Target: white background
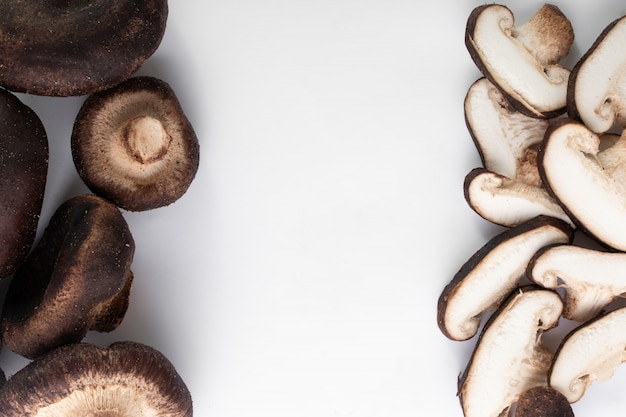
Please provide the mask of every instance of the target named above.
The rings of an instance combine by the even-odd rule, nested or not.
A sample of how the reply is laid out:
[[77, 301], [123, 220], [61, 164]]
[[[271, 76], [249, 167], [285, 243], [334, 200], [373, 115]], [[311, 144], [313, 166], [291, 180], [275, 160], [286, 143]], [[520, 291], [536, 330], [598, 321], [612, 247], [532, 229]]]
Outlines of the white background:
[[[462, 343], [446, 340], [436, 325], [436, 303], [441, 290], [467, 258], [500, 230], [478, 217], [463, 201], [463, 176], [481, 162], [464, 125], [462, 102], [469, 85], [480, 76], [463, 45], [467, 15], [479, 2], [396, 0], [188, 0], [171, 2], [168, 26], [161, 46], [139, 72], [169, 81], [193, 124], [201, 143], [201, 163], [197, 178], [183, 198], [171, 206], [141, 213], [124, 213], [136, 240], [135, 281], [128, 313], [120, 328], [108, 334], [90, 333], [86, 340], [103, 345], [120, 340], [134, 340], [160, 349], [174, 364], [193, 394], [196, 416], [229, 417], [365, 417], [462, 416], [456, 395], [456, 380], [470, 356], [473, 341]], [[38, 113], [47, 128], [51, 153], [48, 183], [41, 223], [43, 229], [53, 211], [68, 197], [88, 191], [75, 173], [69, 149], [70, 128], [83, 98], [20, 97]], [[576, 61], [608, 23], [626, 11], [620, 1], [555, 2], [572, 22], [577, 37], [567, 66]], [[621, 369], [610, 382], [595, 385], [575, 407], [576, 416], [622, 416], [625, 403], [626, 374]], [[27, 362], [4, 347], [0, 355], [0, 367], [10, 376]], [[523, 23], [543, 2], [507, 2]]]

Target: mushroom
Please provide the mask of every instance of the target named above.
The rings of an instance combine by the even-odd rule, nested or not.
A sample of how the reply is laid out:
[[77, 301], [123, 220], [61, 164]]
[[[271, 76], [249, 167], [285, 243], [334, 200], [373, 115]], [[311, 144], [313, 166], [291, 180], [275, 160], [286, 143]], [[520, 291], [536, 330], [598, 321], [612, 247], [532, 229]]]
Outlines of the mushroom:
[[570, 243], [573, 238], [573, 231], [566, 223], [558, 219], [545, 216], [538, 216], [514, 228], [508, 229], [494, 237], [470, 257], [455, 275], [450, 283], [446, 285], [438, 300], [438, 325], [444, 335], [453, 340], [467, 340], [477, 333], [482, 316], [485, 312], [494, 310], [519, 284], [524, 275], [528, 262], [540, 248], [557, 243]]
[[0, 278], [7, 277], [13, 273], [29, 252], [34, 242], [41, 212], [47, 176], [49, 152], [47, 134], [41, 121], [32, 109], [20, 101], [18, 97], [4, 89], [0, 88], [0, 193], [2, 200], [0, 207]]
[[573, 226], [575, 225], [561, 206], [548, 192], [544, 187], [535, 187], [505, 176], [495, 173], [484, 168], [474, 168], [465, 177], [463, 186], [464, 190], [464, 197], [469, 206], [481, 217], [495, 224], [507, 227], [515, 227], [532, 218], [540, 215], [544, 215], [561, 219]]
[[467, 177], [465, 184], [465, 197], [471, 208], [484, 218], [494, 223], [509, 227], [516, 225], [540, 214], [550, 215], [571, 222], [556, 201], [553, 200], [543, 188], [537, 167], [537, 150], [544, 137], [545, 132], [549, 124], [547, 120], [530, 117], [514, 109], [499, 90], [487, 78], [481, 78], [472, 84], [468, 90], [464, 103], [465, 118], [468, 129], [483, 162], [483, 170], [472, 171]]
[[497, 4], [486, 4], [476, 7], [471, 13], [466, 24], [465, 43], [471, 57], [481, 72], [499, 88], [515, 108], [530, 116], [542, 118], [551, 118], [563, 113], [566, 107], [567, 86], [570, 71], [557, 64], [568, 54], [574, 39], [574, 33], [570, 22], [555, 5], [545, 4], [523, 25], [516, 27], [514, 16], [511, 10], [505, 6]]
[[132, 78], [110, 89], [96, 93], [87, 98], [76, 117], [71, 138], [71, 150], [78, 173], [91, 191], [108, 199], [120, 207], [132, 211], [143, 211], [168, 205], [179, 199], [187, 190], [196, 174], [199, 162], [199, 144], [192, 126], [183, 111], [172, 88], [165, 82], [153, 77], [144, 76]]
[[536, 287], [522, 287], [511, 294], [485, 325], [468, 365], [459, 380], [459, 396], [465, 417], [498, 417], [506, 414], [522, 393], [534, 386], [547, 386], [547, 374], [554, 355], [541, 344], [541, 336], [543, 332], [557, 325], [563, 307], [561, 298], [556, 292]]
[[114, 2], [103, 0], [85, 2], [75, 1], [52, 1], [26, 0], [24, 1], [0, 1], [0, 84], [13, 91], [50, 96], [74, 96], [92, 93], [112, 86], [130, 77], [157, 49], [164, 34], [168, 12], [168, 0], [123, 0]]
[[537, 386], [529, 389], [522, 393], [514, 406], [514, 417], [574, 417], [572, 407], [563, 394], [549, 386]]
[[80, 341], [89, 330], [107, 332], [117, 328], [126, 312], [133, 276], [130, 269], [135, 247], [133, 238], [127, 224], [118, 208], [110, 202], [93, 195], [81, 195], [69, 199], [58, 208], [51, 218], [40, 240], [15, 274], [7, 290], [0, 324], [5, 344], [13, 351], [30, 359], [61, 345]]
[[539, 171], [546, 188], [561, 205], [578, 227], [613, 249], [626, 251], [626, 175], [626, 171], [621, 161], [626, 159], [625, 135], [603, 150], [601, 138], [581, 123], [565, 118], [553, 120], [546, 133], [546, 137], [538, 153]]
[[607, 252], [571, 245], [557, 245], [552, 247], [543, 248], [530, 260], [527, 272], [529, 279], [546, 288], [554, 289], [561, 288], [565, 290], [565, 307], [563, 316], [568, 319], [580, 322], [586, 321], [600, 314], [603, 308], [626, 291], [626, 252]]
[[549, 385], [559, 391], [572, 403], [577, 402], [582, 397], [589, 386], [596, 381], [606, 381], [612, 377], [616, 368], [625, 360], [624, 353], [626, 349], [626, 307], [622, 307], [584, 323], [569, 333], [564, 339], [558, 349], [549, 373]]
[[588, 128], [597, 133], [603, 133], [609, 131], [617, 121], [622, 127], [626, 127], [626, 53], [623, 49], [623, 45], [626, 40], [626, 16], [614, 20], [605, 28], [590, 48], [576, 64], [572, 70], [568, 87], [567, 108], [569, 116], [584, 123]]
[[175, 367], [161, 352], [144, 344], [126, 341], [114, 343], [102, 348], [92, 344], [82, 343], [63, 346], [37, 358], [13, 375], [0, 390], [1, 413], [3, 417], [46, 416], [105, 416], [128, 417], [142, 416], [191, 417], [193, 413], [191, 394]]

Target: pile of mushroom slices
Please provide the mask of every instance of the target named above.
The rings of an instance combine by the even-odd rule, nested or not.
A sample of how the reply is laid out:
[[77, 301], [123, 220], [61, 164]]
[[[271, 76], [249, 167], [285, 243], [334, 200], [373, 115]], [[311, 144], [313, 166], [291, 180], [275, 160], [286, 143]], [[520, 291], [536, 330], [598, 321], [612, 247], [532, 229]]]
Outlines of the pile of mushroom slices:
[[[439, 295], [437, 321], [442, 333], [451, 340], [466, 341], [476, 337], [473, 353], [457, 384], [462, 411], [466, 417], [531, 416], [573, 416], [573, 404], [582, 397], [590, 383], [609, 379], [624, 360], [626, 345], [626, 307], [619, 301], [626, 290], [626, 132], [626, 41], [626, 17], [612, 21], [570, 71], [558, 63], [569, 53], [575, 35], [570, 21], [556, 6], [545, 4], [525, 23], [516, 27], [512, 11], [504, 5], [490, 4], [474, 8], [467, 21], [465, 45], [483, 77], [470, 86], [464, 102], [467, 127], [484, 165], [469, 172], [464, 181], [464, 193], [469, 206], [483, 218], [504, 228], [466, 261]], [[550, 331], [553, 337], [548, 344], [543, 333]]]
[[[198, 171], [199, 141], [171, 86], [154, 76], [133, 76], [143, 62], [157, 50], [165, 30], [168, 11], [167, 0], [131, 1], [52, 2], [28, 1], [0, 3], [0, 141], [0, 279], [10, 279], [0, 315], [1, 340], [10, 350], [31, 360], [26, 366], [7, 378], [0, 370], [0, 416], [78, 416], [91, 415], [191, 417], [192, 395], [171, 362], [155, 348], [131, 341], [120, 341], [103, 348], [82, 341], [88, 331], [110, 332], [119, 326], [127, 311], [134, 275], [131, 269], [135, 252], [135, 242], [122, 210], [141, 211], [164, 207], [177, 201], [187, 190]], [[15, 93], [61, 97], [85, 95], [85, 99], [74, 121], [68, 148], [80, 177], [92, 193], [74, 196], [62, 203], [52, 215], [39, 240], [35, 242], [46, 187], [49, 151], [47, 134], [41, 119]]]

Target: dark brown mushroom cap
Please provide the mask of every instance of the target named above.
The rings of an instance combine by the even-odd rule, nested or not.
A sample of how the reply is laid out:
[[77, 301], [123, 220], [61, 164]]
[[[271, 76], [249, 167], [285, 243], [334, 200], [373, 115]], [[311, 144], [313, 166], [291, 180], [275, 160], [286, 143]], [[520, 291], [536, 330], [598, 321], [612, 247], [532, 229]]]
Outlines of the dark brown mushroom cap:
[[132, 280], [130, 268], [134, 253], [135, 244], [127, 224], [118, 208], [104, 199], [93, 195], [75, 196], [61, 205], [52, 217], [40, 240], [15, 274], [8, 288], [2, 314], [1, 326], [5, 343], [11, 350], [30, 359], [61, 345], [80, 341], [89, 330], [110, 331], [118, 326], [126, 312]]
[[0, 1], [0, 84], [13, 91], [52, 96], [71, 96], [87, 94], [112, 86], [131, 76], [158, 47], [164, 34], [168, 12], [167, 0], [79, 1], [50, 1], [26, 0], [26, 1]]
[[110, 200], [120, 207], [132, 211], [143, 211], [168, 205], [179, 199], [186, 191], [195, 177], [199, 162], [199, 145], [196, 135], [173, 90], [166, 82], [153, 77], [142, 76], [132, 78], [112, 88], [92, 95], [84, 102], [75, 121], [71, 140], [72, 154], [78, 173], [91, 191]]
[[572, 408], [566, 397], [558, 391], [548, 386], [541, 386], [531, 388], [526, 391], [519, 397], [515, 407], [515, 417], [575, 417]]
[[23, 103], [13, 93], [0, 88], [0, 262], [0, 278], [11, 275], [28, 253], [34, 241], [43, 201], [48, 169], [48, 139], [42, 122], [33, 110]]
[[192, 417], [192, 400], [190, 392], [172, 363], [160, 352], [149, 346], [133, 342], [118, 342], [104, 348], [84, 343], [66, 345], [37, 358], [12, 376], [0, 391], [1, 413], [3, 417], [26, 417], [44, 415], [39, 413], [45, 408], [46, 415], [72, 417], [114, 415], [120, 417], [151, 415], [166, 417]]

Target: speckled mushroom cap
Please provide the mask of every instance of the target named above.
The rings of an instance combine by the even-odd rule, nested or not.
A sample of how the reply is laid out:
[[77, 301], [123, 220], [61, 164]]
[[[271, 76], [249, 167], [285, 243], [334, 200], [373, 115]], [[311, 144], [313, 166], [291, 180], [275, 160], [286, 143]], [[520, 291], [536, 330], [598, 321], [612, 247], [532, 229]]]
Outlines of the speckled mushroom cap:
[[167, 0], [134, 0], [56, 1], [22, 0], [22, 1], [0, 1], [0, 84], [13, 91], [48, 96], [73, 96], [87, 94], [109, 87], [131, 76], [158, 47], [164, 34], [168, 12]]
[[133, 276], [130, 270], [135, 248], [133, 237], [125, 220], [117, 207], [103, 198], [87, 194], [74, 197], [63, 203], [52, 216], [40, 240], [13, 276], [8, 288], [2, 312], [1, 325], [4, 342], [9, 349], [28, 358], [33, 358], [61, 345], [78, 342], [91, 330], [106, 332], [115, 329], [121, 322], [126, 312]]
[[179, 199], [186, 191], [195, 177], [199, 162], [199, 143], [193, 128], [170, 85], [156, 77], [143, 76], [131, 78], [110, 89], [89, 96], [78, 113], [74, 125], [71, 140], [72, 155], [78, 174], [93, 193], [105, 197], [120, 207], [130, 211], [143, 211], [168, 205]]
[[192, 417], [192, 400], [189, 390], [171, 362], [159, 351], [146, 345], [133, 342], [118, 342], [104, 348], [85, 343], [66, 345], [36, 359], [14, 374], [0, 390], [1, 416], [6, 417], [50, 417], [57, 416], [72, 417], [97, 416], [135, 417], [139, 416]]
[[47, 177], [49, 152], [47, 135], [41, 121], [35, 112], [7, 90], [0, 88], [0, 278], [6, 277], [12, 274], [27, 255], [34, 241], [42, 205]]

